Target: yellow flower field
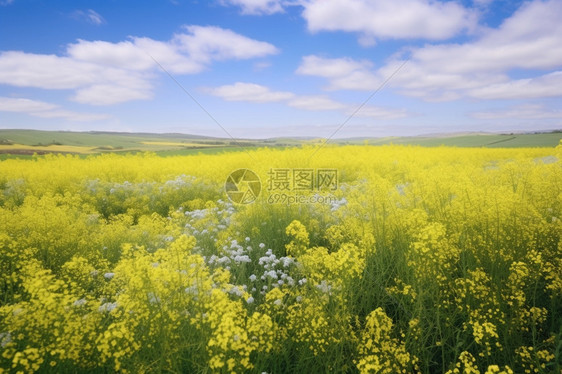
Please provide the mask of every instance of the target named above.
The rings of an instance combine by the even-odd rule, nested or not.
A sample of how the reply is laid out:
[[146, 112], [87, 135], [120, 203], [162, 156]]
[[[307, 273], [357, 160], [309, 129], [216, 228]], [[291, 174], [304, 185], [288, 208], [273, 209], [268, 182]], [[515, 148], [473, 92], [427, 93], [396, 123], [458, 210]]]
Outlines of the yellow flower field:
[[[209, 155], [161, 157], [154, 154], [77, 156], [55, 155], [0, 161], [0, 373], [153, 372], [196, 373], [325, 373], [562, 373], [562, 147], [503, 149], [391, 146], [353, 146], [257, 150]], [[235, 186], [225, 184], [231, 172], [241, 169], [251, 169], [259, 179], [233, 179]]]

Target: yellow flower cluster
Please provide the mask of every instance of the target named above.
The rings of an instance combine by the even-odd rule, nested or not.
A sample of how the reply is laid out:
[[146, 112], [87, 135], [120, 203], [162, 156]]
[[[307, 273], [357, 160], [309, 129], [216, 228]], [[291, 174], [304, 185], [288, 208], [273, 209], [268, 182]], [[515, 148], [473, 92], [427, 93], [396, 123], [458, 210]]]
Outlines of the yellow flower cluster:
[[309, 350], [316, 356], [327, 351], [328, 347], [332, 345], [341, 342], [337, 331], [350, 322], [342, 321], [342, 316], [335, 315], [328, 313], [326, 298], [316, 298], [314, 299], [306, 298], [301, 302], [289, 307], [287, 313], [287, 327], [288, 333], [294, 336], [294, 341], [299, 344], [305, 349]]
[[472, 337], [477, 344], [484, 348], [479, 354], [481, 356], [490, 356], [494, 348], [502, 349], [497, 330], [497, 326], [504, 323], [505, 319], [504, 313], [500, 307], [500, 301], [492, 291], [490, 278], [483, 269], [477, 268], [475, 271], [469, 271], [468, 278], [460, 278], [456, 280], [456, 293], [455, 300], [459, 311], [467, 314], [468, 319], [464, 324], [464, 329], [472, 332]]
[[[13, 367], [30, 365], [25, 369], [35, 371], [35, 366], [46, 361], [55, 363], [59, 361], [72, 360], [86, 367], [91, 367], [94, 363], [91, 359], [95, 352], [95, 341], [100, 320], [99, 316], [89, 314], [81, 307], [87, 303], [95, 305], [95, 301], [83, 299], [78, 300], [78, 296], [72, 294], [63, 281], [57, 280], [50, 270], [46, 270], [36, 261], [30, 261], [22, 270], [23, 286], [29, 297], [29, 301], [24, 301], [3, 307], [0, 311], [5, 324], [11, 328], [15, 339], [4, 346], [5, 350], [2, 355], [6, 359], [11, 360]], [[18, 338], [25, 338], [28, 342], [28, 347], [22, 351], [17, 350], [16, 342]]]
[[290, 243], [286, 245], [287, 254], [295, 257], [304, 254], [309, 244], [309, 235], [307, 231], [305, 226], [300, 222], [298, 220], [294, 220], [286, 229], [286, 234], [292, 237], [293, 239]]
[[[548, 372], [552, 365], [549, 365], [555, 360], [556, 356], [548, 349], [542, 349], [536, 350], [531, 346], [522, 346], [517, 348], [515, 352], [518, 356], [519, 359], [526, 374]], [[547, 345], [551, 346], [554, 339], [550, 338], [544, 343], [551, 343]]]
[[381, 308], [377, 308], [367, 316], [358, 351], [360, 355], [356, 361], [357, 367], [361, 373], [408, 373], [417, 367], [417, 358], [406, 351], [405, 345], [396, 338], [392, 338], [392, 331], [393, 325], [392, 321]]
[[211, 302], [208, 319], [212, 332], [207, 345], [207, 350], [210, 357], [209, 367], [214, 370], [220, 370], [225, 369], [229, 372], [242, 372], [254, 367], [250, 360], [250, 355], [254, 352], [266, 353], [272, 350], [275, 336], [275, 328], [274, 323], [268, 315], [257, 312], [252, 314], [248, 319], [245, 310], [240, 303], [231, 301], [224, 293], [214, 289], [211, 293]]
[[346, 281], [354, 280], [362, 275], [365, 265], [365, 259], [363, 253], [353, 244], [348, 243], [341, 245], [341, 248], [336, 251], [330, 253], [326, 247], [315, 247], [310, 249], [304, 254], [296, 258], [303, 267], [303, 273], [315, 284], [319, 284], [323, 281], [335, 286], [337, 288], [341, 287]]
[[[311, 159], [313, 148], [265, 149], [209, 155], [161, 157], [151, 153], [130, 155], [107, 154], [85, 157], [53, 155], [0, 161], [0, 372], [110, 372], [149, 373], [172, 372], [215, 373], [269, 372], [476, 373], [559, 373], [562, 368], [562, 145], [556, 148], [500, 149], [427, 148], [403, 146], [366, 146], [324, 147]], [[300, 191], [305, 195], [330, 194], [323, 204], [269, 204], [267, 179], [272, 169], [337, 169], [337, 190]], [[252, 205], [230, 204], [223, 185], [230, 172], [241, 168], [251, 168], [263, 181], [261, 194]]]
[[386, 288], [386, 292], [391, 295], [396, 296], [401, 296], [405, 298], [408, 302], [413, 303], [418, 295], [411, 285], [405, 283], [399, 279], [394, 279], [396, 284], [392, 286]]
[[[454, 369], [448, 370], [445, 374], [480, 374], [481, 372], [476, 364], [476, 360], [468, 351], [463, 351], [459, 356], [457, 363], [455, 365]], [[493, 364], [488, 366], [484, 374], [514, 374], [513, 370], [507, 365], [502, 369], [497, 365]]]
[[444, 226], [439, 223], [431, 223], [421, 229], [415, 236], [416, 240], [412, 244], [412, 249], [408, 263], [412, 268], [416, 276], [421, 283], [436, 280], [444, 284], [452, 274], [452, 270], [459, 258], [460, 250], [450, 243]]

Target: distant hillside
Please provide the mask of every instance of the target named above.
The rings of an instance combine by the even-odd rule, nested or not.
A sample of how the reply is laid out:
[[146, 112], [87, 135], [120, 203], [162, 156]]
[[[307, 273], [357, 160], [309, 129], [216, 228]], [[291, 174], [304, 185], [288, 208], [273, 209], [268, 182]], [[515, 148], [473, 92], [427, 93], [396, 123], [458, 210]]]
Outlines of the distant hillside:
[[[254, 147], [280, 147], [322, 144], [325, 140], [320, 138], [308, 137], [257, 139], [233, 139], [184, 134], [167, 134], [108, 132], [84, 132], [21, 130], [0, 130], [0, 154], [5, 154], [1, 158], [17, 155], [29, 156], [35, 154], [58, 153], [89, 154], [108, 152], [135, 152], [150, 151], [165, 155], [204, 153], [212, 153], [241, 150]], [[462, 134], [436, 134], [429, 136], [335, 139], [330, 140], [329, 144], [364, 144], [375, 145], [396, 144], [426, 146], [487, 147], [556, 147], [562, 138], [562, 131], [539, 133], [507, 134], [466, 133]]]
[[109, 132], [79, 132], [57, 131], [21, 130], [0, 130], [0, 153], [25, 155], [51, 153], [69, 153], [88, 154], [106, 152], [135, 152], [139, 151], [193, 153], [201, 152], [205, 153], [225, 150], [264, 146], [278, 146], [289, 145], [282, 142], [258, 140], [219, 138], [185, 134], [164, 134]]
[[415, 145], [424, 146], [440, 146], [473, 147], [483, 147], [498, 148], [503, 147], [507, 148], [526, 147], [553, 147], [557, 146], [562, 138], [562, 131], [555, 132], [516, 134], [483, 134], [436, 136], [399, 137], [342, 139], [333, 141], [334, 143], [343, 144], [368, 144], [372, 145], [395, 144]]

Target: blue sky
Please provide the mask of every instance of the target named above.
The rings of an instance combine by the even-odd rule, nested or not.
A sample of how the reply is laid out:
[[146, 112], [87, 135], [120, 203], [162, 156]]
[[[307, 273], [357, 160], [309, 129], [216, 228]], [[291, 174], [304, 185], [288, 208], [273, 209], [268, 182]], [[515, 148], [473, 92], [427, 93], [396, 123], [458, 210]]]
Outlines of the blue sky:
[[412, 0], [254, 0], [68, 1], [0, 0], [0, 128], [88, 131], [175, 132], [225, 137], [260, 138], [283, 136], [349, 137], [364, 136], [396, 136], [474, 131], [497, 132], [561, 129], [562, 121], [562, 0], [539, 1], [475, 0], [454, 1]]

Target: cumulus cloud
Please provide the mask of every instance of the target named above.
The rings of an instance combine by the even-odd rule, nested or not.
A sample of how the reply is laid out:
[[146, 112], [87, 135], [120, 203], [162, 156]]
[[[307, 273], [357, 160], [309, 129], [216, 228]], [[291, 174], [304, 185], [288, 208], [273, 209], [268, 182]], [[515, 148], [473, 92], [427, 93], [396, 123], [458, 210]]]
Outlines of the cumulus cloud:
[[19, 112], [31, 113], [36, 112], [43, 112], [55, 109], [58, 105], [51, 104], [44, 102], [32, 100], [24, 98], [18, 98], [0, 97], [0, 111]]
[[295, 108], [313, 111], [336, 110], [342, 109], [346, 108], [346, 105], [323, 96], [299, 96], [288, 102], [288, 105]]
[[202, 63], [207, 63], [213, 60], [244, 59], [254, 58], [279, 53], [278, 49], [269, 43], [251, 39], [227, 29], [209, 26], [186, 26], [187, 33], [179, 34], [175, 36], [180, 51], [185, 52], [193, 59]]
[[356, 32], [362, 35], [362, 40], [374, 44], [374, 38], [417, 39], [443, 40], [459, 34], [464, 31], [474, 29], [477, 23], [477, 18], [475, 13], [456, 2], [444, 2], [428, 0], [311, 0], [302, 3], [304, 7], [303, 16], [307, 22], [308, 28], [311, 32], [326, 31], [335, 31]]
[[337, 110], [348, 116], [354, 113], [354, 116], [381, 119], [394, 119], [407, 117], [409, 114], [406, 110], [369, 106], [364, 106], [356, 113], [358, 105], [343, 103], [334, 100], [326, 96], [320, 95], [299, 95], [289, 92], [272, 90], [268, 87], [252, 83], [238, 82], [232, 85], [226, 85], [214, 88], [205, 88], [204, 91], [211, 95], [219, 97], [227, 101], [238, 101], [258, 103], [277, 102], [282, 102], [293, 108], [309, 111], [330, 111]]
[[[125, 68], [113, 67], [76, 59], [70, 56], [45, 55], [11, 51], [0, 53], [0, 83], [21, 87], [33, 87], [45, 89], [61, 89], [74, 90], [76, 94], [71, 97], [77, 102], [95, 105], [114, 104], [137, 99], [149, 99], [152, 95], [152, 87], [149, 74]], [[119, 91], [120, 95], [116, 95]]]
[[361, 117], [378, 119], [382, 120], [401, 119], [412, 115], [403, 109], [396, 109], [388, 108], [377, 106], [365, 106], [355, 113], [355, 110], [356, 109], [348, 108], [347, 112], [349, 116], [354, 113], [354, 117]]
[[302, 16], [307, 23], [308, 28], [311, 32], [330, 31], [354, 32], [359, 34], [359, 43], [365, 46], [373, 46], [378, 38], [443, 40], [474, 29], [478, 21], [476, 12], [464, 7], [457, 2], [428, 0], [292, 0], [219, 0], [221, 5], [239, 7], [242, 14], [265, 15], [284, 12], [288, 6], [299, 6], [303, 9]]
[[284, 5], [286, 5], [287, 1], [279, 0], [222, 0], [221, 2], [223, 5], [240, 7], [242, 14], [257, 15], [261, 15], [263, 14], [268, 15], [276, 13], [284, 12]]
[[[536, 0], [523, 6], [496, 29], [491, 29], [473, 41], [462, 43], [449, 43], [410, 48], [410, 59], [388, 84], [403, 94], [421, 98], [428, 101], [444, 101], [467, 97], [483, 99], [522, 99], [562, 96], [560, 68], [562, 64], [562, 25], [559, 21], [559, 16], [562, 12], [562, 2], [554, 0], [548, 1]], [[330, 89], [374, 90], [383, 81], [394, 73], [406, 61], [404, 57], [394, 56], [382, 67], [375, 69], [367, 63], [346, 58], [334, 59], [321, 58], [317, 56], [306, 56], [302, 62], [296, 73], [318, 76], [328, 79]], [[516, 79], [510, 78], [510, 72], [515, 69], [529, 72], [529, 77]], [[543, 74], [536, 76], [538, 70], [544, 70]]]
[[[394, 79], [394, 84], [402, 89], [405, 94], [429, 98], [444, 95], [452, 97], [467, 96], [483, 98], [533, 98], [559, 95], [560, 91], [551, 84], [550, 79], [559, 79], [558, 74], [535, 78], [515, 80], [509, 77], [510, 70], [516, 69], [527, 70], [549, 70], [562, 66], [562, 25], [559, 21], [559, 16], [562, 12], [562, 1], [536, 1], [524, 5], [498, 28], [489, 32], [474, 42], [428, 46], [412, 50], [411, 60], [402, 72]], [[380, 70], [380, 74], [387, 75], [401, 62], [396, 60]]]
[[524, 105], [514, 106], [505, 109], [484, 111], [471, 113], [471, 117], [478, 119], [494, 120], [497, 119], [556, 119], [562, 118], [562, 110], [557, 109], [555, 110], [548, 108], [542, 104], [528, 104]]
[[329, 79], [329, 85], [326, 89], [333, 90], [346, 89], [350, 90], [359, 89], [371, 89], [379, 85], [381, 81], [377, 75], [372, 70], [372, 63], [364, 60], [360, 61], [349, 58], [326, 58], [314, 55], [310, 55], [303, 57], [301, 64], [296, 71], [297, 74], [323, 77]]
[[249, 83], [238, 82], [232, 85], [226, 85], [215, 88], [207, 89], [205, 91], [210, 94], [221, 98], [227, 101], [239, 101], [263, 103], [268, 102], [278, 102], [287, 100], [292, 98], [295, 96], [293, 93], [280, 91], [272, 91], [267, 87], [261, 85]]
[[67, 46], [65, 54], [61, 56], [8, 51], [0, 53], [0, 83], [21, 87], [33, 87], [47, 89], [64, 89], [76, 92], [70, 99], [78, 102], [96, 105], [109, 105], [134, 100], [148, 99], [152, 97], [152, 82], [159, 69], [157, 61], [169, 72], [177, 74], [193, 74], [203, 71], [215, 61], [236, 59], [236, 60], [267, 56], [278, 52], [277, 48], [271, 44], [251, 39], [228, 30], [216, 27], [186, 26], [185, 32], [174, 35], [170, 41], [159, 41], [148, 38], [133, 37], [129, 40], [115, 43], [103, 41], [88, 41], [80, 40]]
[[70, 111], [61, 108], [57, 105], [40, 101], [23, 98], [0, 97], [0, 111], [22, 113], [37, 117], [46, 118], [59, 118], [74, 121], [93, 121], [107, 119], [110, 117], [104, 114], [86, 113], [82, 113]]
[[488, 6], [495, 0], [473, 0], [473, 3], [478, 6]]
[[547, 74], [533, 78], [511, 80], [507, 82], [488, 85], [468, 91], [468, 95], [480, 99], [525, 99], [551, 97], [562, 97], [562, 70]]

